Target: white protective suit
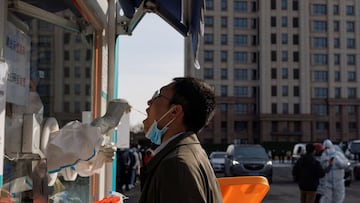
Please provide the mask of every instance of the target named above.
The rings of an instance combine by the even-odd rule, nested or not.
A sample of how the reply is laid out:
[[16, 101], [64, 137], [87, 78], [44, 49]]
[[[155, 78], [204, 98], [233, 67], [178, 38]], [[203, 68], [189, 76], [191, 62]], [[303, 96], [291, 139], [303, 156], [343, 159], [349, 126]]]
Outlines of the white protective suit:
[[320, 202], [327, 203], [340, 203], [344, 201], [345, 197], [344, 173], [344, 170], [347, 166], [348, 161], [346, 157], [340, 152], [335, 150], [333, 143], [327, 139], [323, 143], [324, 151], [321, 156], [320, 161], [323, 168], [327, 168], [329, 165], [329, 160], [333, 157], [333, 162], [332, 166], [323, 179], [322, 178], [321, 191], [324, 192]]

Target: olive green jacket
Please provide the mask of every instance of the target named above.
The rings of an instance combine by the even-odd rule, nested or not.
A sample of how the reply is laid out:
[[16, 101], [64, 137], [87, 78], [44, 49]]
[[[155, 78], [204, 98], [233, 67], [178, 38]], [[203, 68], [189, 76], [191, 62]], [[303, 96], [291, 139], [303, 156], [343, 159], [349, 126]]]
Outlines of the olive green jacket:
[[195, 133], [189, 132], [188, 133], [184, 133], [169, 142], [164, 148], [153, 157], [147, 166], [143, 167], [141, 173], [141, 180], [142, 192], [139, 202], [142, 203], [223, 203], [221, 192], [215, 175], [211, 166], [207, 155], [203, 149]]

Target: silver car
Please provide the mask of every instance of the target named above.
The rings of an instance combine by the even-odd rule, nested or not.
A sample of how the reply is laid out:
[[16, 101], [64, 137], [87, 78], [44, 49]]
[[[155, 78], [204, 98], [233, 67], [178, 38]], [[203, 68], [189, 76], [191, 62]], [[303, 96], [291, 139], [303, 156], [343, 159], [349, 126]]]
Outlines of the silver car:
[[220, 151], [215, 151], [217, 152], [213, 152], [209, 155], [209, 159], [212, 167], [215, 172], [222, 172], [224, 171], [224, 167], [226, 152]]
[[273, 172], [272, 163], [267, 154], [265, 149], [260, 145], [256, 145], [244, 144], [236, 145], [232, 144], [227, 148], [225, 160], [225, 170], [224, 172], [225, 176], [263, 176], [267, 178], [269, 185], [272, 181], [272, 176]]

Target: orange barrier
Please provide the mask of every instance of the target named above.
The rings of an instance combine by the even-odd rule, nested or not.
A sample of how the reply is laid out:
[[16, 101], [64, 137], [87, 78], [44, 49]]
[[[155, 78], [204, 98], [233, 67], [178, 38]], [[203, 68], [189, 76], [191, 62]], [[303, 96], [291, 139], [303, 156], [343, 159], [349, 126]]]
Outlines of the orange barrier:
[[221, 190], [224, 203], [235, 203], [239, 202], [254, 203], [260, 203], [263, 199], [267, 193], [269, 191], [270, 187], [266, 178], [262, 176], [242, 176], [238, 177], [227, 177], [217, 178], [220, 185]]

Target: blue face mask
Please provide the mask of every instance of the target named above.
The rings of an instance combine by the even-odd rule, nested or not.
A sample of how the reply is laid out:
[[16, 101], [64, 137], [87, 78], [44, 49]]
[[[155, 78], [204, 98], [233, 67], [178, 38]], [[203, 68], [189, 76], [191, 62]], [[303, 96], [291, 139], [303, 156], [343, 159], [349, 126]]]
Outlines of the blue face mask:
[[[175, 120], [175, 118], [171, 120], [161, 129], [162, 130], [158, 129], [157, 125], [158, 121], [154, 120], [153, 124], [151, 126], [145, 135], [146, 138], [150, 139], [151, 142], [157, 145], [160, 145], [163, 136], [166, 132], [168, 130], [168, 126]], [[167, 115], [173, 109], [171, 109], [163, 115], [159, 120], [159, 121]]]

